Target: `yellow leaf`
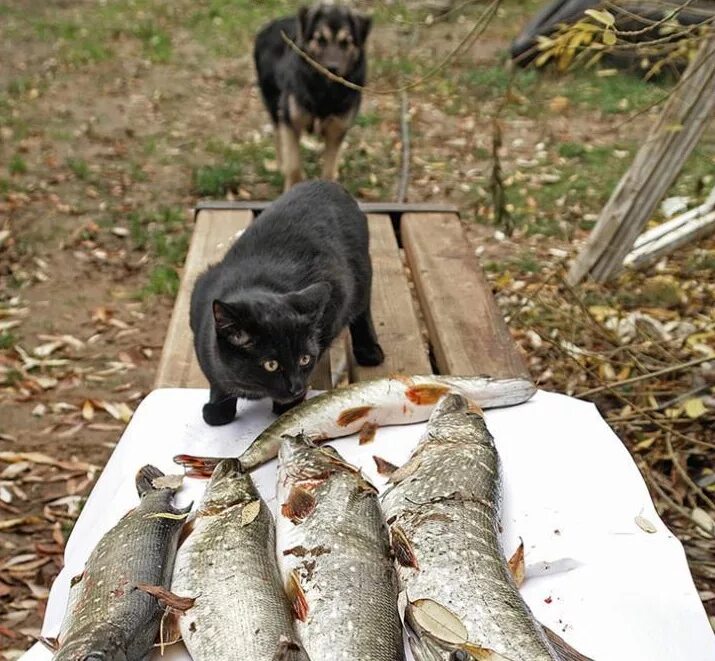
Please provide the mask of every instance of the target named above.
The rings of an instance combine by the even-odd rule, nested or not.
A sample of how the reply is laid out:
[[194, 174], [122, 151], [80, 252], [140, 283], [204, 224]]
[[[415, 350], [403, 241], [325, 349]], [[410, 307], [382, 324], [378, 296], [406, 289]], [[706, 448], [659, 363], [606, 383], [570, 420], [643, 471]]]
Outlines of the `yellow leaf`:
[[600, 11], [593, 9], [587, 9], [584, 13], [598, 22], [603, 24], [608, 27], [612, 27], [615, 22], [615, 17], [609, 11], [605, 10]]
[[82, 416], [84, 419], [89, 421], [93, 419], [94, 415], [94, 408], [92, 404], [89, 400], [85, 400], [82, 409]]
[[686, 414], [689, 418], [698, 418], [708, 411], [701, 398], [692, 398], [687, 400], [684, 405], [684, 409]]
[[612, 46], [616, 44], [617, 40], [615, 32], [611, 30], [604, 30], [602, 37], [602, 41], [604, 45], [608, 46]]

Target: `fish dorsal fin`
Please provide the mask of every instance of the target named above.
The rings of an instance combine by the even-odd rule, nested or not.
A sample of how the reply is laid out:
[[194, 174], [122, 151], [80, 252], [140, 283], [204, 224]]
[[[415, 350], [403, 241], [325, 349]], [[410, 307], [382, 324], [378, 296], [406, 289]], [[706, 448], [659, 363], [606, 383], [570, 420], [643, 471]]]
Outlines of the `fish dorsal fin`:
[[594, 661], [589, 657], [585, 656], [576, 650], [558, 635], [547, 627], [542, 625], [545, 633], [550, 643], [557, 653], [560, 661]]

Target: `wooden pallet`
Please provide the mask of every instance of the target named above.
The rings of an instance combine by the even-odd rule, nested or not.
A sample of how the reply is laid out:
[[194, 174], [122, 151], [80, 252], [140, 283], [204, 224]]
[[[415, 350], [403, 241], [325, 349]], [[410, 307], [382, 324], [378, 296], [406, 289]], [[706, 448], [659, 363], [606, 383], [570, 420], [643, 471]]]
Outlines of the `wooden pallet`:
[[[501, 377], [528, 376], [526, 365], [511, 337], [476, 258], [467, 241], [456, 210], [446, 205], [401, 205], [399, 209], [384, 205], [361, 205], [368, 216], [373, 267], [373, 315], [378, 335], [386, 356], [384, 365], [367, 368], [356, 365], [352, 359], [346, 334], [338, 339], [316, 369], [311, 386], [317, 389], [330, 389], [339, 377], [338, 370], [331, 371], [331, 366], [346, 365], [349, 381], [356, 381], [394, 374], [419, 374], [436, 373], [461, 375], [482, 374]], [[233, 241], [266, 205], [254, 202], [250, 204], [232, 203], [205, 204], [197, 209], [195, 227], [179, 291], [165, 341], [154, 387], [208, 387], [194, 353], [188, 313], [191, 293], [195, 279], [208, 265], [219, 260]], [[404, 250], [398, 244], [398, 235], [402, 241]]]

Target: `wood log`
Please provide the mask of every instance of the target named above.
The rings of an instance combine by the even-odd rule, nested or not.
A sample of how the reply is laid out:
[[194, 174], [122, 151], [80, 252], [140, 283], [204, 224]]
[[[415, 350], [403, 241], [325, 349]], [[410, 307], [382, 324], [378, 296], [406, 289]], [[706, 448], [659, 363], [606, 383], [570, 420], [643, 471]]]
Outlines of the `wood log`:
[[680, 247], [697, 240], [704, 238], [715, 231], [715, 210], [686, 224], [678, 226], [670, 232], [664, 234], [655, 240], [632, 251], [626, 257], [623, 264], [627, 267], [639, 269], [649, 265]]
[[644, 141], [629, 169], [619, 182], [603, 210], [586, 244], [573, 263], [567, 278], [571, 284], [576, 284], [588, 275], [597, 281], [603, 282], [615, 276], [621, 269], [626, 255], [663, 196], [671, 185], [694, 148], [715, 111], [715, 32], [705, 37], [696, 55], [668, 100], [660, 117]]

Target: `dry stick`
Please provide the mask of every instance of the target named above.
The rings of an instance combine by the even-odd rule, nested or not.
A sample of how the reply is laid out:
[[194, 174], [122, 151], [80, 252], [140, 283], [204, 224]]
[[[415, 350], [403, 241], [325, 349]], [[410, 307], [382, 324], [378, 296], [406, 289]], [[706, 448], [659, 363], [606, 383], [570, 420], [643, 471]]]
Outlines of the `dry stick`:
[[606, 0], [606, 5], [625, 15], [641, 20], [647, 21], [648, 25], [640, 30], [626, 31], [615, 30], [616, 34], [628, 36], [637, 36], [653, 30], [674, 19], [680, 13], [691, 4], [695, 0], [687, 0], [676, 10], [668, 13], [658, 20], [654, 22], [646, 18], [633, 13], [623, 7], [623, 8], [608, 0]]
[[705, 493], [703, 489], [694, 482], [685, 469], [679, 462], [676, 457], [672, 443], [670, 439], [670, 434], [666, 434], [665, 437], [666, 446], [672, 462], [676, 470], [690, 487], [709, 505], [711, 509], [715, 510], [715, 502]]
[[445, 58], [422, 77], [396, 89], [375, 89], [355, 84], [340, 76], [335, 75], [303, 51], [284, 31], [280, 32], [283, 39], [291, 49], [318, 71], [330, 80], [351, 89], [368, 94], [383, 95], [390, 95], [418, 87], [446, 67], [463, 49], [474, 41], [485, 31], [502, 0], [493, 0], [480, 16], [467, 34]]
[[638, 463], [641, 471], [648, 474], [649, 482], [658, 493], [668, 504], [685, 518], [692, 524], [704, 531], [712, 539], [712, 531], [698, 521], [692, 518], [689, 512], [685, 508], [674, 501], [657, 482], [653, 476], [650, 469], [645, 462], [642, 461]]
[[590, 389], [578, 394], [578, 397], [582, 397], [595, 394], [605, 390], [618, 387], [653, 378], [699, 365], [706, 362], [715, 360], [714, 356], [705, 356], [690, 361], [645, 374], [640, 375], [626, 379], [613, 383]]
[[[394, 22], [400, 25], [412, 26], [421, 26], [423, 25], [429, 27], [438, 23], [446, 20], [453, 14], [472, 4], [476, 4], [481, 0], [465, 0], [465, 1], [443, 12], [436, 16], [428, 15], [433, 17], [431, 20], [426, 19], [419, 21], [412, 21], [400, 18], [394, 18]], [[387, 6], [385, 2], [379, 2], [383, 9], [387, 9]]]
[[409, 183], [410, 167], [410, 156], [409, 103], [406, 91], [400, 92], [400, 119], [402, 148], [401, 153], [401, 171], [397, 194], [397, 203], [405, 203], [407, 199], [407, 191]]
[[[613, 388], [604, 383], [603, 385], [610, 393], [624, 404], [629, 406], [639, 413], [645, 416], [649, 421], [649, 423], [658, 427], [664, 431], [672, 433], [677, 437], [682, 439], [690, 443], [703, 446], [708, 448], [715, 449], [715, 443], [710, 443], [687, 435], [676, 430], [672, 429], [653, 416], [648, 410], [638, 406]], [[580, 370], [584, 370], [593, 378], [602, 383], [604, 382], [597, 373], [585, 365], [583, 365], [551, 338], [545, 337], [542, 334], [535, 330], [541, 339], [554, 348], [572, 362], [574, 362]]]

